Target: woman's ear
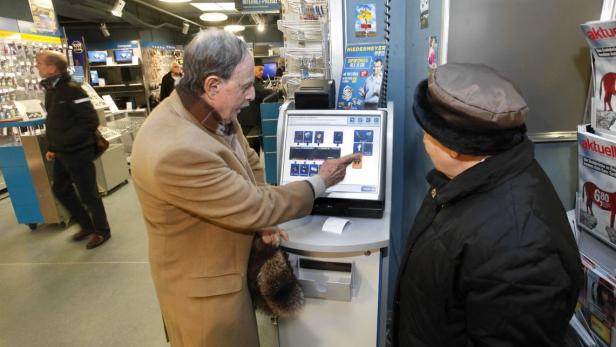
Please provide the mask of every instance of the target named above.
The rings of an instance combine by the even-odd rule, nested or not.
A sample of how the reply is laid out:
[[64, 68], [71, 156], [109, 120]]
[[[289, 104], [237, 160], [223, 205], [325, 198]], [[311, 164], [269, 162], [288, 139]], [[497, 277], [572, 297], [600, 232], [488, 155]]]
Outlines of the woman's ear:
[[220, 91], [221, 85], [222, 85], [222, 81], [219, 76], [212, 75], [207, 77], [204, 81], [204, 86], [203, 84], [204, 92], [205, 96], [209, 99], [211, 99], [215, 97]]

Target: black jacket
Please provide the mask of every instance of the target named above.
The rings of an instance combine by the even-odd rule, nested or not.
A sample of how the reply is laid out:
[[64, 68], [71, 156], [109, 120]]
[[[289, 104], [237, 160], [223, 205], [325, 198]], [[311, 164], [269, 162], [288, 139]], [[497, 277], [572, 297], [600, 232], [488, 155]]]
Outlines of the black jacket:
[[419, 211], [409, 237], [399, 272], [394, 307], [394, 325], [392, 333], [395, 346], [409, 347], [472, 347], [518, 347], [563, 346], [563, 339], [577, 299], [582, 280], [580, 256], [562, 205], [551, 183], [534, 158], [532, 143], [528, 139], [504, 153], [493, 156], [450, 180], [434, 169], [427, 177], [431, 187]]
[[97, 115], [87, 94], [68, 74], [63, 74], [59, 79], [55, 86], [49, 86], [45, 95], [45, 106], [47, 111], [46, 126], [46, 135], [49, 147], [49, 151], [53, 152], [68, 153], [79, 151], [89, 147], [94, 149], [95, 137], [94, 133], [98, 126], [99, 122]]
[[175, 88], [175, 81], [172, 76], [172, 72], [169, 72], [163, 76], [161, 83], [159, 99], [159, 102], [161, 102], [172, 93]]

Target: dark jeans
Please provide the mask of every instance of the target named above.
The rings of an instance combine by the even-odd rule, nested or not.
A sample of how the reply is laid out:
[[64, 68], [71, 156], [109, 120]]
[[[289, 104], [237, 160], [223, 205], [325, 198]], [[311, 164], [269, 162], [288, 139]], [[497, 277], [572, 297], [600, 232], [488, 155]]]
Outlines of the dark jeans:
[[[56, 153], [53, 168], [53, 191], [58, 200], [63, 204], [84, 230], [89, 230], [101, 235], [106, 236], [110, 235], [110, 229], [103, 203], [97, 188], [95, 167], [93, 162], [94, 158], [94, 149], [89, 149], [73, 153]], [[76, 193], [74, 186], [78, 189], [79, 197]]]

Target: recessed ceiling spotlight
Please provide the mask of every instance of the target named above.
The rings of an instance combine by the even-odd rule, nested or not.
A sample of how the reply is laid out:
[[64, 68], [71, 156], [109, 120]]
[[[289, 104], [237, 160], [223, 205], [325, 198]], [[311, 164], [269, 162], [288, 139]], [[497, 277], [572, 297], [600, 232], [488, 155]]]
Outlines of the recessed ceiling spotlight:
[[238, 32], [245, 30], [245, 27], [241, 25], [228, 25], [224, 27], [224, 30], [235, 33]]
[[228, 17], [226, 14], [215, 12], [209, 12], [201, 15], [200, 18], [202, 21], [211, 22], [219, 22], [224, 21], [228, 19]]
[[257, 26], [257, 30], [260, 32], [262, 32], [266, 29], [265, 28], [264, 24], [259, 24]]

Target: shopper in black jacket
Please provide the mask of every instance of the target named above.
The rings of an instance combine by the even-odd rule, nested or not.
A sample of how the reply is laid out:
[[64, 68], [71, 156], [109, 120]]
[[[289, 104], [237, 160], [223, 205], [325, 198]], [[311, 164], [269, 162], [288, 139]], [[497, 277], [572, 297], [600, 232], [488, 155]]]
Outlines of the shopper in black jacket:
[[160, 89], [159, 102], [161, 102], [172, 93], [178, 80], [182, 77], [182, 66], [178, 62], [174, 61], [171, 65], [170, 71], [163, 76]]
[[435, 167], [427, 176], [430, 188], [417, 215], [401, 261], [395, 297], [393, 337], [395, 346], [429, 347], [513, 347], [562, 346], [568, 323], [572, 315], [582, 280], [580, 256], [562, 205], [550, 181], [534, 158], [533, 145], [526, 135], [525, 119], [528, 112], [526, 104], [514, 85], [486, 66], [466, 64], [447, 64], [438, 68], [427, 81], [421, 82], [415, 92], [414, 116], [424, 131], [424, 145]]
[[[93, 162], [95, 158], [95, 132], [99, 123], [97, 115], [87, 95], [77, 83], [72, 80], [67, 71], [67, 59], [60, 52], [44, 51], [37, 55], [36, 60], [39, 75], [44, 79], [41, 83], [46, 90], [45, 99], [45, 106], [47, 110], [46, 133], [48, 144], [47, 160], [54, 160], [53, 169], [53, 191], [58, 200], [65, 206], [82, 228], [72, 237], [76, 242], [92, 235], [86, 247], [89, 249], [98, 247], [110, 238], [110, 231], [104, 207], [97, 188], [95, 168]], [[77, 188], [79, 195], [75, 192], [73, 184]]]

